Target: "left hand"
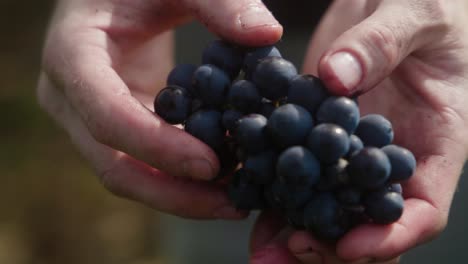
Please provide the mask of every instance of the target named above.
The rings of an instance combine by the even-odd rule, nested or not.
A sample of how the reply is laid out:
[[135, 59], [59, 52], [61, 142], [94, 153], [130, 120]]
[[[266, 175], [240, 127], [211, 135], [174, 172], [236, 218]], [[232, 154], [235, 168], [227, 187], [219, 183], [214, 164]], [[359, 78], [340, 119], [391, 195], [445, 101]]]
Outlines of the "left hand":
[[270, 216], [265, 215], [259, 219], [252, 236], [252, 254], [251, 263], [276, 263], [280, 264], [299, 263], [397, 263], [399, 256], [414, 247], [430, 240], [439, 234], [446, 226], [450, 207], [462, 167], [468, 156], [468, 143], [465, 131], [468, 131], [468, 91], [466, 84], [468, 77], [468, 2], [460, 0], [448, 1], [424, 0], [336, 0], [325, 15], [310, 44], [303, 72], [319, 75], [331, 92], [340, 95], [362, 94], [359, 100], [361, 114], [376, 113], [386, 116], [393, 123], [395, 134], [395, 143], [410, 149], [416, 156], [418, 165], [414, 176], [404, 184], [405, 209], [401, 218], [395, 223], [386, 226], [367, 224], [353, 229], [334, 245], [324, 245], [305, 232], [286, 231], [281, 223], [274, 223]]

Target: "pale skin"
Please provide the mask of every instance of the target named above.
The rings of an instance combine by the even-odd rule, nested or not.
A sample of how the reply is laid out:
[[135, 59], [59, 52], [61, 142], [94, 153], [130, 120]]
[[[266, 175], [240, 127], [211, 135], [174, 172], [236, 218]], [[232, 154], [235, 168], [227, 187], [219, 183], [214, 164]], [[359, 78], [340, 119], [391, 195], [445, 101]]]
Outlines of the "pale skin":
[[[168, 125], [152, 113], [151, 106], [155, 94], [164, 85], [165, 77], [172, 66], [172, 38], [171, 29], [194, 18], [200, 20], [215, 34], [242, 45], [257, 46], [276, 43], [281, 37], [282, 27], [259, 1], [182, 0], [178, 1], [83, 0], [79, 1], [61, 0], [51, 24], [44, 51], [43, 68], [38, 88], [38, 97], [41, 105], [67, 132], [77, 147], [90, 162], [105, 187], [115, 194], [144, 203], [158, 210], [184, 217], [200, 219], [239, 219], [246, 216], [231, 207], [221, 187], [207, 181], [215, 176], [219, 166], [215, 154], [204, 144], [175, 127]], [[360, 93], [360, 106], [362, 113], [380, 113], [388, 117], [394, 125], [396, 143], [411, 149], [418, 159], [418, 167], [414, 177], [404, 184], [405, 210], [401, 220], [389, 226], [366, 225], [353, 230], [333, 246], [321, 244], [309, 234], [286, 229], [269, 214], [261, 216], [252, 233], [252, 263], [395, 263], [402, 253], [433, 238], [445, 227], [453, 195], [463, 164], [467, 157], [468, 143], [464, 134], [468, 127], [468, 111], [464, 98], [468, 98], [468, 91], [465, 86], [468, 73], [467, 1], [405, 0], [336, 0], [311, 40], [303, 71], [319, 75], [333, 93], [345, 95]]]

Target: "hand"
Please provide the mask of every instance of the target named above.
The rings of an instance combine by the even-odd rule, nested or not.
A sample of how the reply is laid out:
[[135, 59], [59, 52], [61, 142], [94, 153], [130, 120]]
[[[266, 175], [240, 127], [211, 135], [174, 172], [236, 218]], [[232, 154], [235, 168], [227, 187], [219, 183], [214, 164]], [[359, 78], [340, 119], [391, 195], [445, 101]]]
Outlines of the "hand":
[[[267, 220], [259, 220], [252, 239], [254, 246], [251, 263], [384, 263], [389, 260], [394, 263], [398, 261], [397, 257], [412, 248], [437, 236], [446, 226], [452, 199], [464, 163], [467, 157], [468, 144], [466, 134], [468, 127], [468, 113], [466, 81], [468, 77], [468, 6], [466, 1], [373, 0], [363, 1], [336, 0], [324, 17], [310, 44], [304, 67], [305, 72], [319, 75], [331, 91], [340, 95], [362, 94], [359, 101], [362, 114], [379, 113], [390, 119], [394, 126], [396, 144], [409, 148], [416, 156], [418, 164], [415, 174], [409, 181], [404, 183], [405, 209], [400, 221], [386, 226], [367, 224], [354, 229], [331, 247], [319, 242], [306, 232], [294, 232], [280, 243], [273, 238], [281, 229], [281, 225], [269, 225]], [[264, 254], [265, 250], [272, 250], [276, 254]], [[268, 256], [274, 261], [269, 262], [265, 260]]]
[[71, 1], [63, 0], [59, 3], [46, 40], [43, 58], [43, 67], [38, 88], [39, 103], [68, 133], [77, 147], [91, 163], [105, 187], [115, 194], [142, 202], [161, 211], [185, 217], [200, 218], [238, 218], [246, 216], [231, 207], [221, 187], [204, 181], [215, 177], [219, 168], [218, 160], [211, 149], [179, 128], [169, 125], [152, 113], [152, 102], [158, 90], [164, 86], [167, 75], [172, 66], [172, 36], [171, 29], [190, 20], [192, 16], [204, 23], [214, 33], [236, 43], [253, 46], [275, 43], [281, 36], [283, 29], [259, 0], [222, 1], [210, 0], [159, 0], [144, 1], [140, 0], [89, 0]]

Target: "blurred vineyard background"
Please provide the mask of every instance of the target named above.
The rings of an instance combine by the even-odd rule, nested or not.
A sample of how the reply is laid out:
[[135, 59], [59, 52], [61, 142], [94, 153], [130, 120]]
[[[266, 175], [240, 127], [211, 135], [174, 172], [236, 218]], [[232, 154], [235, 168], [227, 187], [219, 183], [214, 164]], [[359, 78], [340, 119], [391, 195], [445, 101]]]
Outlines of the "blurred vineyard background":
[[[134, 264], [169, 263], [162, 256], [165, 242], [160, 239], [161, 226], [158, 213], [135, 203], [114, 197], [101, 187], [86, 163], [72, 145], [64, 132], [59, 128], [38, 108], [35, 97], [35, 89], [40, 63], [40, 53], [47, 23], [54, 3], [49, 0], [31, 1], [0, 0], [0, 115], [2, 119], [0, 124], [0, 264], [26, 264], [125, 263]], [[466, 179], [462, 179], [454, 204], [448, 228], [440, 238], [411, 252], [403, 259], [403, 263], [465, 263], [468, 258], [468, 235], [466, 205], [468, 188]], [[199, 51], [211, 36], [198, 25], [190, 25], [182, 28], [177, 34], [179, 51], [177, 61], [198, 63]], [[302, 29], [292, 30], [287, 29], [284, 42], [280, 43], [280, 48], [287, 57], [299, 65], [307, 38]], [[190, 48], [183, 47], [181, 43], [190, 43]], [[240, 250], [246, 245], [239, 245]], [[190, 263], [207, 263], [195, 261]]]

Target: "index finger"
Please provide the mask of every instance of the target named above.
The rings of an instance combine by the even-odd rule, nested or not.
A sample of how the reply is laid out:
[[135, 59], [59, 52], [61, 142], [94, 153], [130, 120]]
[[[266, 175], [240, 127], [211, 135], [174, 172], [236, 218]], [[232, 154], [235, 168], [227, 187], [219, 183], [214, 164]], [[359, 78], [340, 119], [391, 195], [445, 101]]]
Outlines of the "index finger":
[[[139, 102], [131, 93], [127, 86], [114, 69], [115, 59], [112, 41], [105, 32], [98, 29], [74, 29], [78, 31], [66, 37], [62, 36], [51, 38], [62, 51], [61, 55], [46, 55], [48, 73], [52, 80], [62, 87], [67, 98], [78, 112], [92, 135], [98, 142], [126, 153], [174, 176], [188, 177], [199, 179], [209, 179], [215, 176], [219, 166], [216, 156], [209, 147], [180, 129], [166, 123]], [[55, 34], [64, 34], [67, 32], [59, 31]]]

